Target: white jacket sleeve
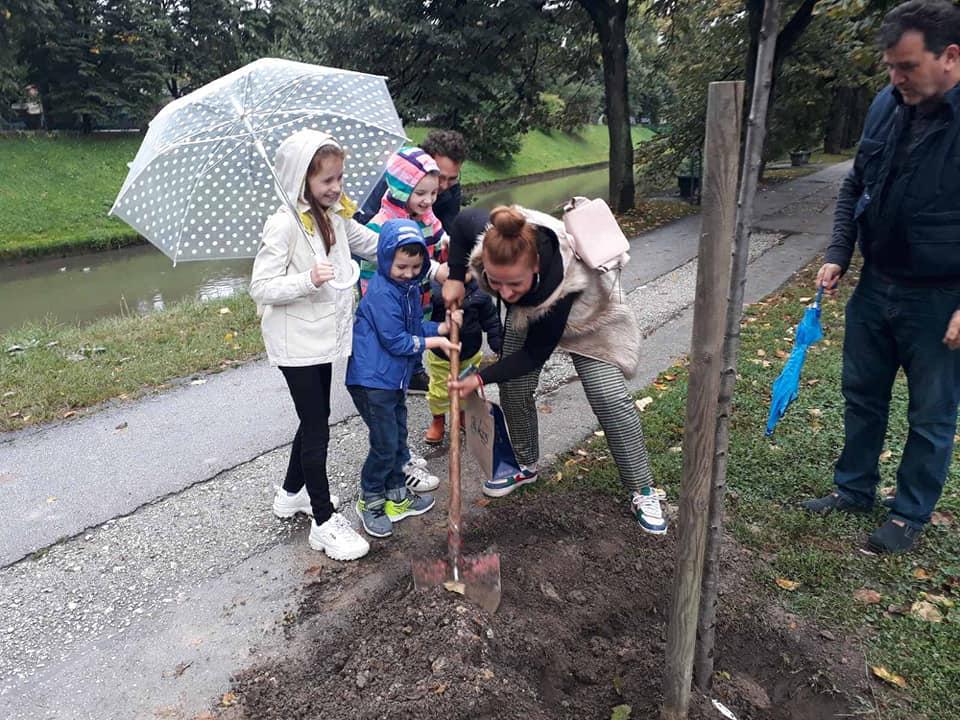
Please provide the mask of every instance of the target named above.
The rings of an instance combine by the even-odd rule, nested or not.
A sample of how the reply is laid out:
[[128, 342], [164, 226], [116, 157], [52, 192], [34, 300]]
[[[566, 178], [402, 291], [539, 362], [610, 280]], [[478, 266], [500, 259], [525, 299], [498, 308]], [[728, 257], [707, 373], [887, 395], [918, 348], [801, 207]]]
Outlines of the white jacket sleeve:
[[319, 290], [313, 283], [310, 276], [311, 270], [287, 275], [287, 259], [291, 256], [289, 243], [299, 241], [299, 229], [291, 226], [290, 219], [282, 214], [274, 214], [267, 221], [264, 227], [262, 241], [254, 262], [249, 293], [252, 299], [260, 305], [284, 305], [313, 294]]
[[345, 229], [348, 245], [352, 254], [357, 255], [373, 262], [377, 262], [377, 251], [379, 239], [379, 234], [367, 227], [351, 219], [345, 221]]

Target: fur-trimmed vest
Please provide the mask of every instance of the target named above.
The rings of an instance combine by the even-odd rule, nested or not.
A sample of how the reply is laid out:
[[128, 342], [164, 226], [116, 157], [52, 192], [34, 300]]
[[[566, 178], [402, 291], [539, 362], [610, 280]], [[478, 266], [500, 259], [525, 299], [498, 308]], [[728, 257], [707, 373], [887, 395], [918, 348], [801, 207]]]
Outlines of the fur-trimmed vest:
[[[640, 331], [638, 321], [632, 309], [623, 302], [618, 273], [603, 273], [590, 269], [575, 256], [561, 221], [547, 214], [518, 207], [528, 221], [551, 232], [557, 239], [562, 259], [564, 271], [563, 281], [545, 301], [535, 306], [510, 305], [510, 313], [515, 328], [524, 333], [530, 323], [547, 314], [558, 300], [571, 293], [580, 293], [572, 305], [565, 330], [558, 345], [560, 349], [612, 364], [621, 369], [625, 377], [630, 378], [635, 375], [639, 359]], [[493, 296], [497, 295], [487, 284], [483, 273], [482, 240], [473, 248], [470, 259], [470, 266], [482, 289]]]

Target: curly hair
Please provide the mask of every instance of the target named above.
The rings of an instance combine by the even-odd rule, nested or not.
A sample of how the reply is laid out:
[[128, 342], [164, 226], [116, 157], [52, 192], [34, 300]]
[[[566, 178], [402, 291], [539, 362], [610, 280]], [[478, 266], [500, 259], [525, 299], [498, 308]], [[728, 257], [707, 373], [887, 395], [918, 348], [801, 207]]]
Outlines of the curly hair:
[[461, 164], [465, 161], [468, 151], [467, 143], [460, 132], [449, 130], [435, 130], [430, 132], [419, 147], [431, 157], [442, 156], [448, 157], [457, 164]]

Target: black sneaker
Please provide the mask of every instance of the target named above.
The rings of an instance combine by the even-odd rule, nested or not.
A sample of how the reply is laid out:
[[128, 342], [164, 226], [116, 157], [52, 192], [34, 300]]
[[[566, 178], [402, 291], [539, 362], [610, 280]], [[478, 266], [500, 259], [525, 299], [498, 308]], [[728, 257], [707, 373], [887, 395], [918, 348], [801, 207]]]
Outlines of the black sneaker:
[[408, 393], [413, 394], [426, 394], [429, 387], [429, 376], [424, 372], [420, 372], [413, 375], [408, 386]]
[[837, 492], [833, 492], [828, 495], [820, 498], [814, 498], [806, 500], [801, 503], [802, 507], [809, 512], [820, 515], [825, 515], [835, 511], [859, 514], [864, 514], [872, 512], [872, 508], [856, 504], [849, 501], [844, 498]]
[[910, 551], [923, 530], [911, 526], [902, 520], [890, 518], [867, 538], [866, 550], [876, 554], [885, 554], [904, 553]]

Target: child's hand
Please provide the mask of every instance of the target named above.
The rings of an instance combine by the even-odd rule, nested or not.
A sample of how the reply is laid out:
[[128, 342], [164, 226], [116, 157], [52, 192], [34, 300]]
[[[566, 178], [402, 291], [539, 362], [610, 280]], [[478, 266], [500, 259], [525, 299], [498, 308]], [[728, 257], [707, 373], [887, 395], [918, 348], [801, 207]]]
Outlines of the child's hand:
[[322, 260], [318, 258], [310, 272], [311, 280], [315, 287], [319, 287], [324, 283], [333, 279], [335, 275], [334, 271], [334, 267], [328, 260]]
[[463, 324], [463, 313], [462, 309], [455, 309], [457, 310], [448, 311], [448, 323], [447, 321], [448, 328], [451, 321], [457, 325], [457, 326], [462, 328]]
[[440, 335], [433, 337], [427, 338], [427, 350], [442, 350], [448, 354], [454, 351], [460, 352], [460, 343], [450, 342], [450, 338], [446, 338]]

